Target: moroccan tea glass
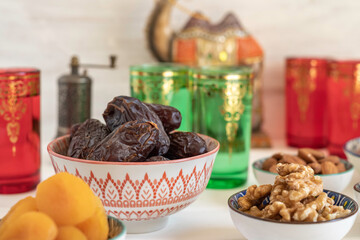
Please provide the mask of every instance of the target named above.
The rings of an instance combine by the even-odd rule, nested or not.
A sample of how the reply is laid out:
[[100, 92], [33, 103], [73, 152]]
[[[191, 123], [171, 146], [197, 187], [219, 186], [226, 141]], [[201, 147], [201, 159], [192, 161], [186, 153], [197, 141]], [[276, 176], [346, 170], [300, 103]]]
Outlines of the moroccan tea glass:
[[328, 131], [327, 124], [327, 81], [329, 70], [328, 60], [324, 59], [304, 58], [288, 58], [286, 61], [286, 132], [287, 142], [289, 146], [298, 147], [303, 147], [322, 148], [327, 146], [327, 135]]
[[336, 61], [331, 64], [331, 69], [328, 86], [328, 105], [329, 127], [329, 142], [328, 149], [330, 153], [345, 158], [345, 155], [343, 151], [343, 145], [350, 139], [360, 136], [360, 60], [356, 61], [352, 59], [347, 61]]
[[252, 96], [253, 98], [252, 87], [253, 77], [251, 68], [245, 67], [213, 67], [194, 68], [191, 73], [193, 83], [194, 113], [193, 131], [207, 135], [217, 139], [220, 143], [220, 149], [214, 163], [212, 174], [208, 184], [208, 188], [224, 189], [237, 187], [245, 183], [247, 179], [249, 153], [251, 142]]
[[36, 69], [24, 68], [13, 68], [11, 69], [0, 69], [0, 170], [0, 193], [4, 194], [25, 192], [34, 189], [40, 180], [40, 71]]
[[188, 78], [188, 69], [186, 66], [168, 63], [160, 63], [158, 64], [150, 64], [131, 66], [130, 69], [130, 80], [131, 96], [147, 103], [153, 103], [167, 105], [177, 108], [181, 112], [182, 118], [182, 122], [180, 128], [177, 130], [187, 131], [191, 131], [192, 121], [191, 85]]

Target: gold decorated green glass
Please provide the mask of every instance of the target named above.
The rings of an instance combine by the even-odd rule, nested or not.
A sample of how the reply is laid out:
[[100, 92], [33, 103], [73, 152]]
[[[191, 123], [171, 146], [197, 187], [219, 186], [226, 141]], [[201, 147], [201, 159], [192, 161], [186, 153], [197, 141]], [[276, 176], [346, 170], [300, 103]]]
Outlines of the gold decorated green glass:
[[194, 85], [193, 106], [193, 131], [207, 135], [217, 139], [220, 143], [220, 150], [215, 160], [210, 180], [208, 184], [208, 188], [215, 188], [219, 189], [232, 188], [239, 186], [245, 183], [247, 179], [248, 164], [251, 141], [252, 90], [252, 70], [247, 67], [215, 67], [210, 67], [196, 68], [192, 69], [191, 76]]
[[172, 106], [178, 109], [182, 115], [182, 122], [179, 130], [186, 131], [192, 131], [192, 116], [191, 93], [191, 89], [188, 76], [188, 67], [180, 65], [167, 63], [160, 63], [158, 64], [150, 64], [131, 66], [130, 69], [130, 80], [131, 96], [148, 103], [154, 103]]

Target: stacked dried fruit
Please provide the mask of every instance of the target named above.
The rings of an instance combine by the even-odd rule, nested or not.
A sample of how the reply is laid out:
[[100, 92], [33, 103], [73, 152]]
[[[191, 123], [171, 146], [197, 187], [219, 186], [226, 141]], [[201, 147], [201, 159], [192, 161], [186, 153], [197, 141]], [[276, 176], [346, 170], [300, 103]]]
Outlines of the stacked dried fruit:
[[342, 172], [346, 171], [346, 167], [341, 161], [339, 157], [335, 156], [326, 156], [323, 152], [308, 148], [302, 148], [298, 150], [298, 154], [297, 156], [281, 153], [276, 153], [271, 157], [265, 160], [262, 166], [262, 169], [270, 172], [277, 173], [276, 168], [277, 163], [293, 163], [297, 164], [310, 166], [314, 170], [315, 174], [333, 174]]
[[21, 200], [15, 204], [0, 223], [0, 240], [20, 239], [23, 240], [68, 240], [72, 239], [81, 240], [104, 240], [108, 239], [109, 228], [106, 214], [100, 199], [95, 196], [87, 184], [77, 177], [67, 173], [59, 173], [40, 183], [37, 188], [36, 197], [28, 197]]
[[[349, 214], [351, 211], [340, 206], [334, 205], [334, 200], [328, 197], [323, 190], [323, 184], [320, 176], [314, 176], [314, 170], [308, 166], [291, 163], [287, 164], [280, 163], [276, 165], [279, 174], [275, 180], [274, 185], [269, 184], [257, 186], [253, 185], [248, 188], [246, 194], [238, 199], [239, 210], [251, 215], [262, 218], [277, 220], [284, 222], [313, 222], [326, 221], [343, 217]], [[268, 204], [262, 204], [266, 197], [269, 197]]]
[[144, 103], [135, 98], [124, 96], [117, 96], [109, 103], [103, 114], [106, 125], [95, 119], [90, 119], [81, 124], [76, 125], [72, 127], [68, 152], [68, 156], [77, 158], [100, 161], [119, 162], [139, 162], [162, 161], [190, 157], [202, 154], [207, 151], [205, 142], [201, 137], [194, 133], [186, 132], [172, 132], [180, 126], [182, 118], [180, 112], [175, 108], [158, 104], [150, 104]]

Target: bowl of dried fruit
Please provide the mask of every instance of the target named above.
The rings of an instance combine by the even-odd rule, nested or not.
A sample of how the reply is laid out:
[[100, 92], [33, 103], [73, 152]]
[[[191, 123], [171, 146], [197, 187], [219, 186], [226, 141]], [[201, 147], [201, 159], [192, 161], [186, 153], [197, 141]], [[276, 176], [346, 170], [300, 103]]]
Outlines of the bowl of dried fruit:
[[248, 239], [286, 240], [290, 239], [294, 240], [313, 239], [321, 240], [338, 239], [342, 239], [351, 229], [355, 221], [358, 210], [358, 205], [355, 200], [343, 194], [323, 189], [322, 181], [320, 176], [316, 175], [311, 167], [292, 163], [288, 164], [278, 163], [277, 170], [279, 174], [276, 178], [273, 185], [269, 184], [257, 186], [253, 185], [247, 189], [234, 194], [229, 198], [228, 203], [231, 217], [236, 228]]
[[345, 143], [343, 147], [343, 150], [348, 160], [354, 165], [355, 169], [357, 169], [358, 173], [360, 173], [360, 137], [349, 140]]
[[324, 188], [339, 192], [343, 191], [347, 187], [351, 180], [353, 175], [354, 169], [353, 165], [349, 162], [336, 156], [326, 156], [323, 152], [307, 148], [303, 148], [298, 150], [297, 156], [283, 153], [277, 153], [268, 158], [259, 159], [252, 164], [254, 174], [259, 184], [271, 184], [274, 180], [277, 174], [276, 169], [276, 164], [279, 163], [298, 163], [297, 164], [310, 166], [314, 170], [315, 174], [322, 177]]
[[174, 108], [162, 105], [146, 104], [134, 98], [121, 96], [114, 98], [108, 105], [103, 115], [106, 125], [95, 119], [90, 119], [79, 125], [72, 127], [71, 134], [56, 139], [47, 146], [55, 172], [66, 171], [82, 178], [101, 200], [108, 215], [118, 218], [124, 222], [128, 233], [150, 232], [163, 228], [166, 224], [168, 216], [177, 212], [191, 204], [206, 187], [210, 177], [214, 161], [219, 148], [219, 143], [215, 139], [195, 133], [174, 131], [180, 126], [181, 120], [180, 112]]

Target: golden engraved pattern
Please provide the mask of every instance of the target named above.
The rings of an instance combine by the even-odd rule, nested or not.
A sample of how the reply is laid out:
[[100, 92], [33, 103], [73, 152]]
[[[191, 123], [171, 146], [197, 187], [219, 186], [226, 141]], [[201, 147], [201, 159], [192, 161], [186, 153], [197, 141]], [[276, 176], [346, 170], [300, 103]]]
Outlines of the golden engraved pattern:
[[6, 125], [6, 129], [9, 140], [13, 145], [12, 150], [14, 157], [16, 153], [16, 148], [15, 144], [17, 143], [20, 132], [20, 126], [19, 121], [26, 112], [27, 106], [24, 102], [22, 98], [26, 96], [31, 96], [39, 94], [39, 83], [38, 79], [39, 75], [36, 75], [35, 78], [29, 80], [24, 82], [23, 80], [11, 80], [11, 77], [9, 77], [10, 81], [3, 81], [0, 85], [0, 114], [7, 123]]
[[360, 116], [360, 102], [355, 100], [359, 99], [360, 93], [360, 64], [356, 64], [356, 69], [354, 73], [354, 78], [355, 78], [353, 90], [353, 97], [350, 108], [351, 116], [351, 117], [353, 121], [353, 128], [355, 131], [358, 127], [358, 123]]
[[316, 62], [315, 63], [311, 63], [311, 67], [309, 70], [308, 68], [303, 66], [299, 66], [298, 68], [291, 68], [290, 71], [291, 76], [295, 79], [295, 80], [292, 86], [297, 95], [297, 100], [298, 106], [300, 113], [300, 117], [301, 121], [305, 121], [306, 119], [306, 115], [309, 105], [309, 98], [311, 93], [316, 90], [316, 84], [315, 79], [317, 75], [317, 69], [315, 68]]
[[232, 144], [236, 137], [238, 129], [238, 122], [245, 109], [245, 107], [242, 101], [247, 91], [246, 87], [247, 83], [229, 81], [225, 83], [226, 87], [224, 90], [224, 102], [223, 106], [224, 114], [224, 119], [226, 122], [226, 135], [229, 142], [229, 155], [231, 159], [232, 148]]
[[352, 127], [355, 131], [358, 127], [358, 122], [360, 118], [360, 102], [359, 104], [360, 96], [360, 64], [357, 64], [355, 70], [353, 74], [345, 73], [342, 74], [334, 67], [331, 73], [332, 79], [336, 84], [339, 80], [340, 77], [345, 83], [345, 87], [343, 89], [343, 95], [346, 97], [351, 99], [350, 108], [350, 115], [353, 122]]
[[150, 103], [160, 103], [165, 105], [169, 105], [170, 103], [169, 99], [171, 99], [170, 93], [174, 90], [174, 80], [172, 79], [168, 79], [164, 78], [164, 79], [155, 80], [151, 80], [147, 82], [147, 83], [143, 85], [143, 89], [145, 97], [144, 101]]
[[26, 90], [22, 81], [11, 81], [8, 85], [8, 97], [1, 99], [0, 110], [0, 115], [3, 115], [4, 120], [8, 122], [6, 126], [7, 134], [10, 141], [13, 145], [12, 150], [14, 156], [16, 152], [15, 144], [18, 140], [18, 138], [20, 131], [20, 125], [18, 122], [26, 111], [26, 105], [18, 95], [23, 95]]

